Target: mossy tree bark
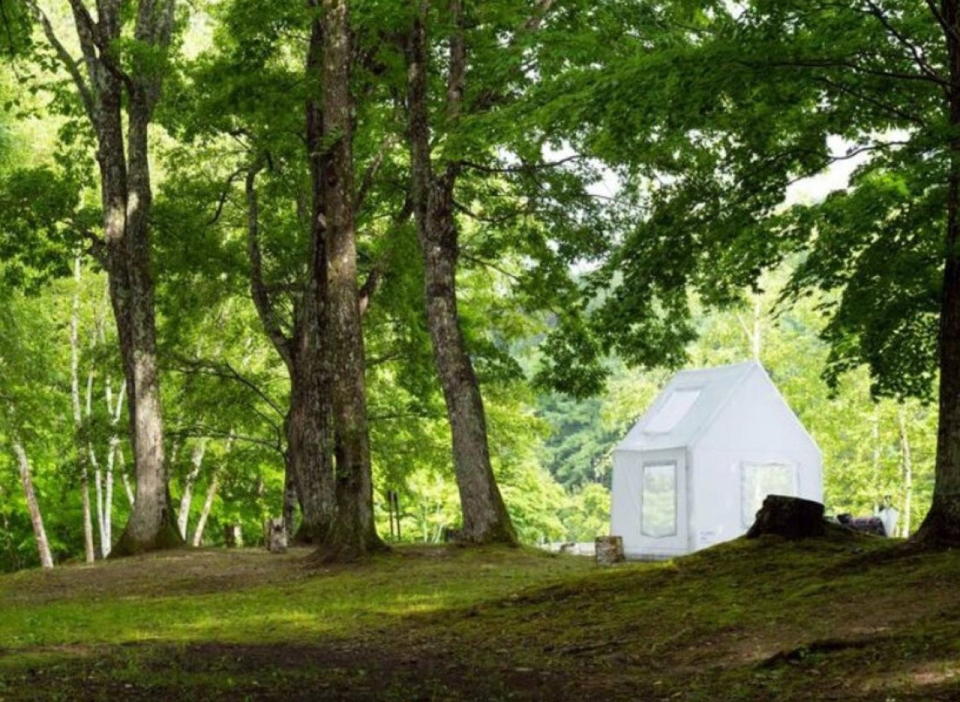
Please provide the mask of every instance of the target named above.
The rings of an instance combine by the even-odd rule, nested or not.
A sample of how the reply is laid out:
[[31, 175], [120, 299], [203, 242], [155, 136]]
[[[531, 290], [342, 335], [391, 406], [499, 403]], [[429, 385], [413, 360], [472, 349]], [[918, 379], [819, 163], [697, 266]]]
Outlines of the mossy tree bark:
[[319, 545], [317, 555], [324, 561], [346, 561], [364, 557], [371, 551], [386, 548], [375, 531], [365, 380], [365, 358], [357, 277], [353, 143], [353, 99], [350, 82], [353, 57], [351, 50], [350, 8], [348, 0], [322, 0], [322, 117], [323, 155], [321, 180], [324, 252], [325, 256], [328, 358], [336, 372], [329, 374], [335, 439], [337, 515], [331, 531]]
[[132, 8], [133, 37], [141, 45], [157, 50], [158, 57], [169, 48], [174, 22], [175, 0], [139, 0], [134, 9], [117, 0], [103, 0], [96, 4], [96, 19], [81, 0], [71, 0], [70, 5], [83, 62], [75, 62], [35, 0], [28, 0], [28, 6], [41, 24], [44, 35], [72, 79], [96, 138], [102, 202], [103, 238], [90, 233], [92, 249], [106, 270], [130, 401], [128, 407], [136, 473], [136, 500], [124, 531], [111, 555], [123, 555], [182, 544], [171, 509], [163, 448], [163, 428], [156, 351], [156, 339], [149, 222], [152, 201], [148, 131], [161, 90], [164, 71], [142, 62], [122, 63], [117, 59], [124, 22]]
[[[321, 299], [311, 264], [308, 277], [293, 304], [293, 324], [289, 337], [284, 333], [264, 276], [259, 241], [259, 209], [255, 178], [263, 165], [257, 164], [248, 172], [246, 186], [248, 225], [248, 252], [251, 265], [251, 293], [263, 327], [286, 366], [290, 383], [290, 397], [284, 424], [286, 440], [285, 465], [291, 497], [295, 492], [302, 518], [296, 540], [311, 544], [323, 538], [330, 528], [334, 516], [333, 471], [330, 452], [329, 406], [321, 362], [323, 315]], [[286, 514], [288, 531], [292, 529], [293, 513]]]

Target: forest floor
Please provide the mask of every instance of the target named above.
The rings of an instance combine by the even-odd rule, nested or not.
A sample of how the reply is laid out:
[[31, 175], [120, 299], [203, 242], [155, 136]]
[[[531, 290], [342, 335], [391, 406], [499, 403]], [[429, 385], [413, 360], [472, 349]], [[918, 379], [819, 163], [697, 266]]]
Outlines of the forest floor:
[[737, 540], [676, 561], [599, 568], [588, 559], [529, 550], [407, 546], [362, 565], [316, 568], [303, 548], [278, 556], [258, 550], [192, 550], [42, 571], [27, 571], [0, 577], [0, 700], [257, 699], [414, 700], [418, 699], [853, 700], [960, 700], [960, 551], [912, 554], [893, 541], [865, 536], [792, 542]]

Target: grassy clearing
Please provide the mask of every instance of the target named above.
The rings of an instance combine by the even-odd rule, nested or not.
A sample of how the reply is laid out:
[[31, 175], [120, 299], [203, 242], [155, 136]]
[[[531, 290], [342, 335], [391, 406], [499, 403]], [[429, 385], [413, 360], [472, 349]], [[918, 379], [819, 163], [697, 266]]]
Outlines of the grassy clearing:
[[317, 570], [305, 565], [306, 550], [277, 556], [258, 551], [186, 551], [45, 572], [31, 571], [0, 578], [0, 699], [170, 698], [273, 699], [570, 699], [591, 696], [622, 699], [960, 699], [960, 553], [903, 554], [889, 540], [848, 538], [788, 544], [778, 541], [732, 542], [678, 561], [598, 569], [588, 560], [523, 550], [405, 547], [365, 565]]

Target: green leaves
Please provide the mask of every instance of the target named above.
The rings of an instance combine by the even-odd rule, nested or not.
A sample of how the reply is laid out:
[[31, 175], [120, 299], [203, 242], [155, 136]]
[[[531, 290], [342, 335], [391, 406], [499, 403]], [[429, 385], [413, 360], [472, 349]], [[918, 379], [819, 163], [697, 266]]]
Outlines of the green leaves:
[[[595, 56], [592, 64], [545, 82], [543, 108], [556, 135], [563, 134], [575, 149], [622, 169], [621, 195], [634, 214], [607, 263], [587, 278], [599, 297], [590, 322], [603, 344], [637, 365], [681, 362], [680, 348], [690, 337], [688, 291], [712, 307], [734, 303], [743, 288], [757, 286], [763, 273], [802, 253], [804, 258], [784, 299], [796, 299], [811, 288], [838, 293], [824, 335], [833, 348], [829, 372], [831, 378], [866, 361], [875, 374], [877, 393], [928, 394], [933, 376], [933, 340], [944, 215], [945, 147], [948, 142], [939, 77], [946, 74], [943, 36], [927, 7], [895, 0], [846, 6], [758, 0], [740, 8], [714, 7], [689, 24], [677, 20], [689, 4], [669, 2], [662, 14], [646, 15], [638, 29], [626, 31], [617, 46]], [[863, 160], [853, 177], [850, 190], [814, 203], [784, 206], [791, 184], [859, 154]]]
[[68, 178], [48, 167], [18, 169], [0, 178], [0, 258], [5, 261], [2, 271], [3, 280], [8, 286], [18, 289], [33, 289], [52, 276], [65, 275], [68, 270], [69, 252], [83, 241], [83, 230], [90, 224], [88, 215], [81, 211], [77, 185]]

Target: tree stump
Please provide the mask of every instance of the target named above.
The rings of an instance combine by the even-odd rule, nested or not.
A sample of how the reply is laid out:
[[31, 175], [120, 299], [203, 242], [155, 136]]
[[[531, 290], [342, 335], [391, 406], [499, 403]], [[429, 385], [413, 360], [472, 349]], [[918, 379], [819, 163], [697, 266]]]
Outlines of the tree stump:
[[775, 534], [788, 539], [800, 539], [825, 535], [824, 507], [821, 503], [801, 498], [779, 495], [768, 495], [764, 500], [762, 508], [757, 512], [755, 521], [746, 534], [747, 538], [756, 538], [765, 534]]
[[284, 553], [287, 549], [287, 535], [284, 520], [281, 518], [271, 518], [264, 521], [264, 542], [267, 550], [273, 553]]
[[242, 547], [243, 545], [242, 530], [240, 524], [228, 524], [224, 526], [224, 540], [226, 547], [231, 548]]
[[604, 536], [595, 538], [595, 560], [598, 565], [611, 565], [625, 560], [623, 541], [621, 536]]

